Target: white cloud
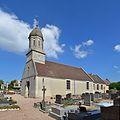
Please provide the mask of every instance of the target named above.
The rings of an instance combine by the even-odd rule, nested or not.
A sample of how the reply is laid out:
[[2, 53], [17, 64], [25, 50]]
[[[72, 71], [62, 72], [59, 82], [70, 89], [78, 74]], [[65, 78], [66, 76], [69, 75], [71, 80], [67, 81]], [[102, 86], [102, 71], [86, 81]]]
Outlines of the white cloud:
[[94, 41], [93, 40], [89, 40], [85, 42], [83, 42], [84, 47], [85, 46], [90, 46], [94, 44]]
[[4, 50], [12, 52], [19, 53], [26, 51], [28, 48], [28, 35], [31, 30], [29, 25], [26, 23], [18, 19], [18, 17], [16, 15], [8, 13], [5, 12], [0, 9], [0, 48]]
[[95, 42], [93, 40], [89, 40], [85, 42], [82, 42], [82, 44], [75, 45], [75, 47], [70, 49], [72, 50], [74, 55], [75, 55], [76, 59], [77, 57], [78, 59], [87, 57], [90, 53], [90, 51], [88, 50], [84, 50], [84, 47], [90, 46]]
[[64, 44], [60, 45], [59, 42], [60, 33], [60, 29], [56, 26], [47, 24], [46, 26], [41, 29], [41, 30], [43, 34], [43, 36], [45, 40], [45, 44], [44, 45], [45, 49], [44, 49], [46, 54], [47, 54], [48, 57], [51, 57], [58, 58], [58, 53], [63, 53], [64, 52], [63, 47], [66, 45]]
[[75, 45], [75, 46], [74, 50], [72, 47], [71, 49], [73, 52], [76, 58], [81, 59], [79, 58], [84, 58], [88, 56], [88, 51], [81, 50], [79, 49], [83, 46], [79, 44], [80, 45]]
[[118, 52], [120, 52], [120, 44], [119, 44], [115, 46], [114, 49]]
[[[0, 11], [0, 49], [5, 50], [10, 52], [19, 53], [23, 53], [28, 50], [28, 36], [32, 29], [31, 27], [30, 29], [30, 25], [21, 20], [18, 19], [18, 18], [15, 14], [11, 13], [4, 12], [1, 8]], [[58, 57], [58, 53], [60, 53], [64, 52], [63, 47], [66, 45], [64, 44], [60, 45], [59, 42], [60, 33], [60, 29], [56, 26], [47, 24], [46, 26], [41, 29], [44, 36], [45, 42], [44, 44], [45, 48], [46, 55], [49, 57], [53, 57], [56, 58]], [[34, 19], [34, 24], [36, 24], [36, 22]]]

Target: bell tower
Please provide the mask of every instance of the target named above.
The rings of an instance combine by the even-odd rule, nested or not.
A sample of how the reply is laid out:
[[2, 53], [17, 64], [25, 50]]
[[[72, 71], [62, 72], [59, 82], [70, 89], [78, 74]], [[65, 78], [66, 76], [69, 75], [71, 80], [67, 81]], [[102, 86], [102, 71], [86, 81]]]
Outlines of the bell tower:
[[43, 45], [44, 41], [43, 36], [38, 25], [38, 21], [36, 19], [36, 25], [34, 29], [33, 29], [29, 35], [28, 40], [29, 38], [29, 49], [27, 55], [26, 53], [27, 58], [27, 62], [31, 60], [31, 59], [35, 62], [36, 62], [40, 63], [45, 64], [45, 54], [43, 50]]

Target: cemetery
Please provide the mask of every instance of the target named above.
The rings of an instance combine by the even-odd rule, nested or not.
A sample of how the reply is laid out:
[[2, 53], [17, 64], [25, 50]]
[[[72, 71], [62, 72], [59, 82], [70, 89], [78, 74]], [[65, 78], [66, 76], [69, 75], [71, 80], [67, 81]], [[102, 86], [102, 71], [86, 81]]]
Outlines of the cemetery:
[[[120, 99], [119, 94], [115, 93], [110, 94], [106, 93], [94, 93], [96, 94], [89, 93], [85, 93], [80, 96], [73, 96], [70, 94], [65, 95], [67, 96], [56, 95], [55, 100], [53, 103], [46, 101], [48, 102], [44, 102], [44, 106], [42, 102], [33, 104], [35, 105], [33, 106], [37, 108], [40, 110], [47, 112], [49, 115], [51, 117], [57, 120], [92, 120], [107, 120], [109, 119], [103, 119], [106, 115], [106, 118], [109, 116], [109, 112], [107, 111], [115, 111], [117, 112], [113, 115], [114, 114], [110, 114], [114, 117], [116, 115], [118, 116], [114, 118], [117, 118], [112, 120], [118, 120], [117, 117], [119, 117], [119, 114], [118, 114], [120, 107]], [[44, 99], [45, 101], [45, 98]]]
[[21, 108], [17, 105], [17, 101], [13, 100], [12, 97], [8, 97], [10, 98], [4, 96], [4, 94], [2, 93], [0, 93], [0, 111], [13, 110], [18, 110]]

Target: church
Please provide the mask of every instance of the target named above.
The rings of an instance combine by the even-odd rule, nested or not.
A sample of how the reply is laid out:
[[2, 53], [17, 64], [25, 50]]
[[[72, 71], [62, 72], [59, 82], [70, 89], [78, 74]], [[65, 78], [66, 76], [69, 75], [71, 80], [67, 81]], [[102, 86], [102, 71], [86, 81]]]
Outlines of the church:
[[101, 79], [98, 75], [88, 74], [83, 68], [79, 68], [72, 66], [62, 64], [50, 61], [47, 61], [45, 58], [45, 54], [43, 50], [44, 44], [43, 46], [44, 40], [41, 30], [37, 24], [36, 26], [29, 35], [28, 40], [29, 38], [29, 49], [26, 55], [26, 62], [21, 82], [21, 95], [23, 95], [25, 97], [31, 97], [36, 98], [41, 97], [43, 96], [43, 92], [42, 90], [44, 85], [46, 89], [46, 96], [53, 97], [57, 94], [65, 96], [66, 94], [70, 93], [73, 95], [80, 95], [87, 92], [89, 93], [93, 93], [97, 92], [104, 93], [109, 89], [108, 84]]

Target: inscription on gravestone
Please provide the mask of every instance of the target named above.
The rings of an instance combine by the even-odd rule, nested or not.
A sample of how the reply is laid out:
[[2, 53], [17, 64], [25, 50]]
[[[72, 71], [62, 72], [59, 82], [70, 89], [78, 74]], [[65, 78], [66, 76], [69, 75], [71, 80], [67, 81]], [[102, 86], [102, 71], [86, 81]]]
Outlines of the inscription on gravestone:
[[56, 99], [55, 103], [61, 104], [62, 102], [62, 96], [60, 95], [56, 95]]

